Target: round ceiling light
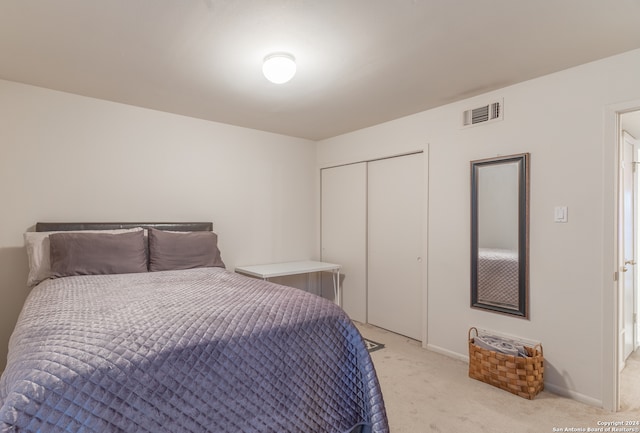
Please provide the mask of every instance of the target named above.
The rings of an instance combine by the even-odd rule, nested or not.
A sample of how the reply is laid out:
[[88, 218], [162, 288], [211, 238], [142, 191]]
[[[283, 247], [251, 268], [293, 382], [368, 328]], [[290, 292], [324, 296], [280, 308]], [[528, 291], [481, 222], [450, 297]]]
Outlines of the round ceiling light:
[[276, 84], [282, 84], [287, 82], [292, 79], [296, 72], [296, 66], [295, 59], [292, 55], [285, 53], [274, 53], [265, 57], [263, 65], [263, 74], [268, 80]]

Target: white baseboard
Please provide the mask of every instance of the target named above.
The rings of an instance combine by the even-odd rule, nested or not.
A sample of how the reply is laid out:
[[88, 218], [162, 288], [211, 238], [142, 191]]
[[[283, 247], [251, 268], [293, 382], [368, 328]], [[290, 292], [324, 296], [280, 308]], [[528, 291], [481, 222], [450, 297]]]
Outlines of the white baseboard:
[[578, 401], [587, 405], [602, 408], [604, 408], [603, 401], [585, 395], [571, 390], [548, 383], [545, 380], [545, 390], [558, 395]]
[[468, 355], [463, 355], [431, 344], [427, 344], [426, 349], [458, 360], [468, 363], [469, 359]]
[[[545, 390], [550, 392], [585, 404], [591, 406], [600, 408], [604, 407], [602, 400], [596, 399], [574, 391], [549, 383], [545, 381]], [[468, 354], [464, 355], [432, 344], [427, 344], [426, 348], [432, 351], [446, 356], [455, 359], [468, 363], [469, 359]]]

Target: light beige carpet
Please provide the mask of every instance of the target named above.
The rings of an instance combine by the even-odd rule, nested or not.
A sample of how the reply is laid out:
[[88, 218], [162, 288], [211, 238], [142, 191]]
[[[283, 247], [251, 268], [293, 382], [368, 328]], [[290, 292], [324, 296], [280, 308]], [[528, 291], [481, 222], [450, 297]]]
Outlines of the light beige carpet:
[[621, 399], [620, 397], [621, 408], [623, 412], [629, 412], [635, 415], [640, 414], [640, 348], [630, 356], [626, 361], [626, 365], [621, 374], [620, 389]]
[[[627, 403], [624, 412], [614, 413], [593, 407], [544, 391], [532, 400], [525, 399], [468, 377], [468, 364], [422, 348], [418, 342], [369, 325], [357, 324], [363, 336], [387, 346], [371, 354], [381, 385], [392, 433], [416, 432], [469, 433], [541, 433], [583, 428], [599, 428], [598, 421], [640, 421], [640, 397], [633, 405]], [[640, 372], [635, 385], [628, 383], [630, 387], [640, 388]], [[640, 371], [640, 357], [637, 361]]]

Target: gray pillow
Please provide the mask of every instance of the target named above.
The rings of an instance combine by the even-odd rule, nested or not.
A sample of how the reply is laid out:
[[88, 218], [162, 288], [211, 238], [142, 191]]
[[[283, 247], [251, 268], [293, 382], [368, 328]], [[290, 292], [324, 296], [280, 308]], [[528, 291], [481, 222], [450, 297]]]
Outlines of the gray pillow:
[[217, 246], [217, 235], [213, 232], [171, 232], [150, 228], [148, 233], [149, 241], [149, 271], [178, 270], [205, 267], [225, 267], [219, 250]]
[[116, 274], [147, 272], [147, 261], [145, 249], [144, 231], [137, 231], [128, 233], [117, 234], [89, 233], [58, 233], [49, 235], [51, 269], [53, 277], [61, 277], [77, 275]]

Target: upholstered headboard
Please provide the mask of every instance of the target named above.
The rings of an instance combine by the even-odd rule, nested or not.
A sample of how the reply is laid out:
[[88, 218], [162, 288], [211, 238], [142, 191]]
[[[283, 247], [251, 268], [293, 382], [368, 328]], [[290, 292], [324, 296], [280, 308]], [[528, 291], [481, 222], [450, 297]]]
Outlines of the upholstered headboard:
[[116, 223], [94, 222], [82, 223], [84, 222], [38, 222], [36, 225], [36, 232], [57, 231], [95, 230], [102, 230], [125, 229], [140, 227], [145, 228], [153, 228], [161, 230], [180, 231], [213, 231], [213, 222], [154, 222], [126, 222]]

